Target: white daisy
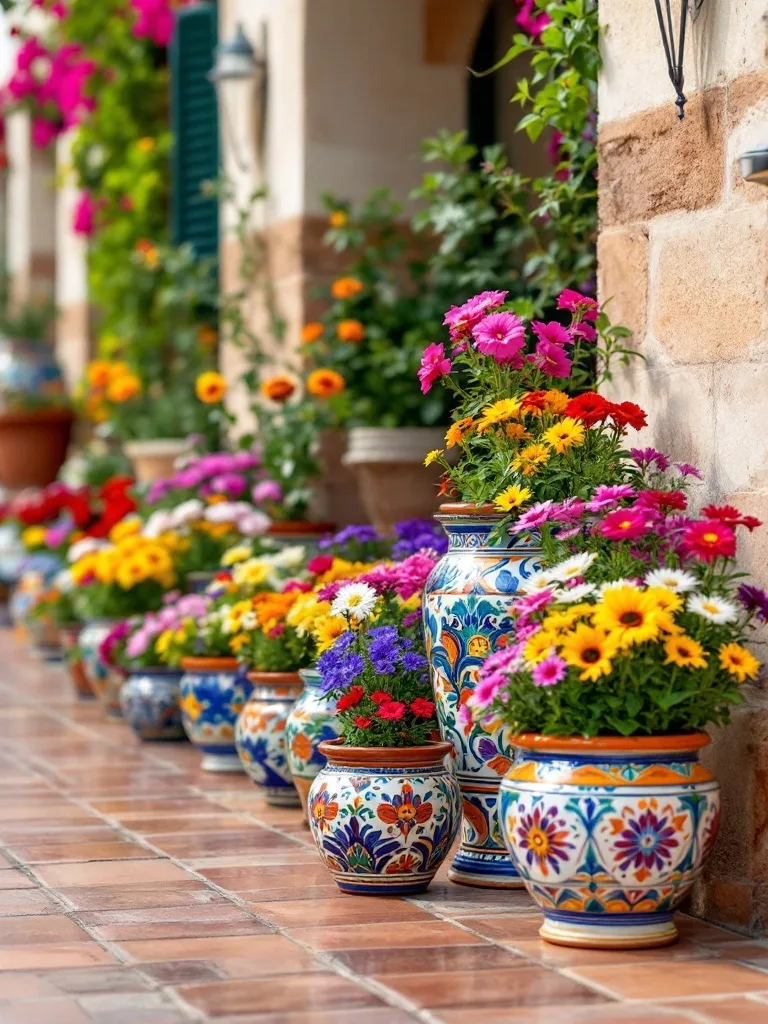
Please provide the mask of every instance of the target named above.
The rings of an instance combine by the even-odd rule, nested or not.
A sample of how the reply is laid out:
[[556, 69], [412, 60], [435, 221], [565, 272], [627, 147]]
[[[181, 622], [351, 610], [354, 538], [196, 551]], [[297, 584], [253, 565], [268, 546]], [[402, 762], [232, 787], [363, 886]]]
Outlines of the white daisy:
[[67, 556], [69, 562], [74, 563], [86, 556], [100, 550], [110, 547], [108, 542], [90, 537], [86, 537], [72, 545]]
[[688, 610], [716, 624], [723, 624], [737, 620], [739, 616], [739, 608], [733, 603], [721, 598], [698, 593], [688, 596], [687, 606]]
[[142, 535], [147, 538], [154, 539], [173, 529], [175, 525], [173, 514], [167, 510], [158, 510], [151, 514], [143, 528]]
[[689, 572], [667, 568], [661, 568], [650, 571], [645, 577], [644, 581], [648, 587], [662, 587], [678, 593], [685, 593], [695, 588], [698, 584], [697, 578]]
[[173, 524], [175, 526], [181, 526], [203, 518], [206, 508], [202, 501], [193, 498], [178, 505], [171, 513]]
[[237, 524], [239, 532], [245, 537], [253, 537], [260, 536], [266, 532], [271, 524], [271, 519], [265, 514], [258, 510], [254, 510], [253, 512], [240, 518]]
[[586, 552], [574, 555], [548, 570], [551, 581], [564, 582], [577, 577], [583, 576], [596, 559], [596, 554]]
[[595, 592], [595, 586], [585, 583], [569, 588], [558, 589], [554, 594], [555, 601], [559, 603], [573, 603], [578, 602], [594, 594]]
[[597, 594], [601, 599], [607, 591], [626, 587], [632, 587], [638, 589], [638, 585], [636, 580], [631, 578], [622, 578], [617, 580], [604, 583], [597, 589]]
[[520, 581], [519, 590], [522, 593], [529, 594], [538, 592], [549, 588], [552, 582], [552, 578], [549, 570], [541, 570], [534, 573], [526, 579]]
[[307, 551], [303, 545], [292, 545], [283, 548], [274, 554], [265, 557], [270, 563], [277, 568], [293, 569], [304, 565], [307, 555]]
[[336, 616], [348, 617], [357, 622], [361, 622], [372, 614], [378, 598], [376, 591], [369, 585], [361, 582], [348, 584], [340, 589], [331, 607], [331, 615]]

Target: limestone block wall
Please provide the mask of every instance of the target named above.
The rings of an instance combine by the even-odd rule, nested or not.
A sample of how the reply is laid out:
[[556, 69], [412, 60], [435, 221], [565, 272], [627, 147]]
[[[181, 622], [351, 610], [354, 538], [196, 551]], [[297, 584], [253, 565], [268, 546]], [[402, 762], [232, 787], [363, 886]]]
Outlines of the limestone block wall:
[[[600, 86], [599, 176], [600, 230], [598, 251], [600, 295], [614, 318], [634, 330], [634, 346], [645, 358], [617, 376], [613, 388], [648, 409], [650, 426], [640, 439], [699, 467], [705, 477], [692, 500], [728, 500], [767, 524], [743, 543], [743, 564], [763, 586], [768, 585], [768, 190], [740, 179], [737, 154], [768, 141], [768, 11], [763, 0], [705, 1], [704, 10], [689, 37], [686, 64], [686, 117], [678, 122], [653, 3], [648, 0], [600, 0], [604, 65]], [[763, 686], [754, 688], [728, 728], [716, 736], [708, 756], [724, 787], [724, 815], [721, 835], [709, 872], [694, 901], [698, 913], [748, 932], [763, 932], [768, 924], [768, 697]]]

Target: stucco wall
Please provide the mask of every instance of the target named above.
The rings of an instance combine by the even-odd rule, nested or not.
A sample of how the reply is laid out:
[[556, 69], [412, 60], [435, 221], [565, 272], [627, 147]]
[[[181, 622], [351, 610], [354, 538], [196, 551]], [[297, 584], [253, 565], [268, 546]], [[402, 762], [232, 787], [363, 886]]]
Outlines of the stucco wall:
[[[653, 4], [644, 0], [600, 0], [604, 63], [600, 86], [600, 199], [599, 286], [602, 301], [612, 297], [611, 314], [635, 331], [634, 344], [646, 359], [618, 376], [614, 390], [646, 407], [651, 424], [641, 439], [701, 468], [705, 482], [694, 492], [693, 501], [726, 500], [765, 521], [766, 527], [743, 542], [742, 564], [764, 586], [768, 581], [768, 189], [741, 180], [735, 156], [757, 143], [768, 144], [768, 22], [764, 0], [708, 1], [690, 37], [686, 62], [686, 118], [678, 122]], [[724, 815], [720, 841], [695, 903], [698, 912], [747, 931], [764, 931], [768, 922], [768, 701], [761, 687], [752, 689], [730, 727], [717, 736], [708, 756], [724, 786]]]

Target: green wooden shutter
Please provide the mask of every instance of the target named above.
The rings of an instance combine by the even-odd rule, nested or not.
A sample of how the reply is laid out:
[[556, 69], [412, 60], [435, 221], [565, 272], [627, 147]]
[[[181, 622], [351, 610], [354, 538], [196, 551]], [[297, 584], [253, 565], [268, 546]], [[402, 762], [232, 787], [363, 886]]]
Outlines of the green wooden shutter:
[[206, 78], [214, 63], [214, 50], [218, 42], [217, 8], [215, 3], [203, 3], [178, 10], [176, 27], [170, 53], [171, 71], [171, 126], [174, 133], [174, 148], [172, 160], [172, 236], [174, 244], [191, 243], [200, 257], [217, 256], [219, 233], [219, 213], [217, 199], [201, 195], [202, 182], [218, 178], [219, 171], [219, 131], [217, 98], [214, 86]]

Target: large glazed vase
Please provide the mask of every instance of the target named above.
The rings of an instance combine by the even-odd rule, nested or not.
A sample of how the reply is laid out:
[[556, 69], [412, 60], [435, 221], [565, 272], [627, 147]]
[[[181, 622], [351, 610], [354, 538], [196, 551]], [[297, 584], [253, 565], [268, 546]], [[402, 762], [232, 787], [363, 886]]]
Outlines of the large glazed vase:
[[513, 640], [515, 629], [508, 613], [511, 596], [517, 591], [521, 582], [539, 569], [542, 551], [539, 546], [508, 535], [492, 540], [491, 535], [501, 518], [490, 506], [478, 508], [461, 504], [442, 505], [438, 518], [448, 534], [450, 548], [434, 568], [426, 584], [423, 607], [427, 648], [442, 737], [454, 744], [454, 767], [463, 798], [463, 839], [448, 874], [456, 882], [484, 887], [513, 888], [523, 885], [508, 857], [499, 827], [497, 811], [499, 785], [514, 759], [508, 730], [492, 720], [474, 724], [466, 703], [474, 690], [484, 657]]
[[299, 807], [299, 795], [294, 785], [287, 757], [286, 740], [286, 721], [301, 691], [302, 681], [298, 673], [250, 672], [247, 677], [254, 687], [237, 723], [235, 735], [236, 748], [245, 771], [256, 785], [263, 790], [268, 803], [274, 806]]
[[330, 696], [322, 693], [320, 688], [321, 676], [315, 669], [306, 669], [299, 672], [305, 687], [288, 716], [285, 735], [288, 764], [306, 816], [309, 791], [313, 780], [326, 763], [326, 758], [319, 750], [319, 743], [337, 738], [341, 730], [339, 721], [336, 715], [336, 700]]
[[710, 741], [704, 733], [679, 736], [629, 738], [601, 737], [590, 740], [529, 735], [516, 737], [518, 757], [502, 784], [500, 809], [506, 844], [530, 894], [544, 913], [541, 937], [560, 945], [593, 948], [641, 948], [666, 945], [678, 937], [672, 914], [700, 875], [717, 836], [720, 803], [718, 783], [698, 760], [698, 750]]
[[80, 633], [78, 645], [87, 676], [108, 717], [119, 718], [122, 714], [120, 703], [120, 691], [125, 678], [124, 674], [110, 666], [102, 658], [100, 653], [101, 645], [118, 622], [111, 620], [94, 620], [85, 624]]
[[179, 704], [181, 671], [167, 668], [146, 668], [130, 674], [121, 690], [120, 699], [123, 717], [139, 738], [146, 741], [185, 739], [185, 734], [182, 724]]
[[242, 767], [234, 741], [236, 723], [251, 690], [251, 684], [240, 670], [236, 658], [190, 657], [182, 660], [183, 675], [180, 681], [180, 704], [183, 728], [189, 739], [202, 753], [201, 769], [213, 772], [242, 772]]
[[459, 829], [461, 818], [461, 797], [457, 781], [445, 761], [452, 744], [440, 740], [420, 747], [382, 748], [348, 747], [340, 740], [321, 743], [320, 751], [329, 761], [312, 783], [309, 798], [309, 824], [319, 852], [342, 892], [361, 895], [405, 895], [425, 890], [448, 854]]

